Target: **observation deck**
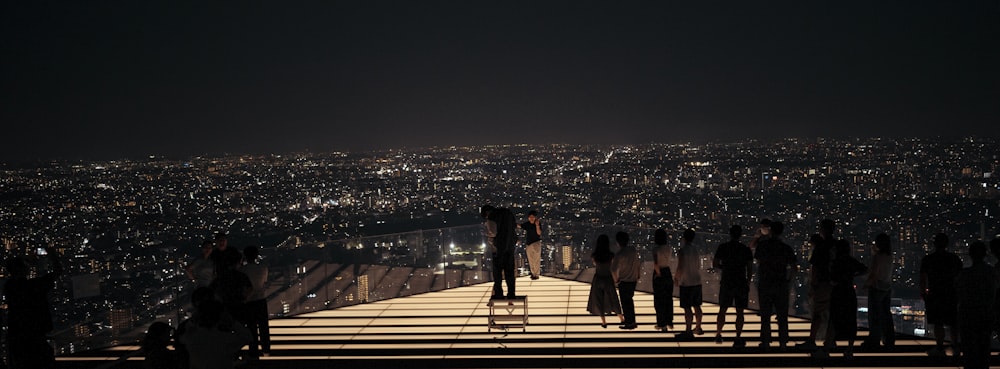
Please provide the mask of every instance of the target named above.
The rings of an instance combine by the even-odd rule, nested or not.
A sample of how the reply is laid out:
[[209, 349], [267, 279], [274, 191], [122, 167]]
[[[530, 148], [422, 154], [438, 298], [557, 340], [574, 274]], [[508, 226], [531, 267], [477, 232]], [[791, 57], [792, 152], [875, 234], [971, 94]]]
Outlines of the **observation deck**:
[[[746, 348], [733, 348], [735, 310], [729, 310], [721, 344], [714, 343], [717, 307], [719, 275], [709, 268], [715, 246], [728, 240], [728, 235], [699, 232], [696, 243], [700, 251], [705, 302], [703, 324], [704, 334], [686, 342], [654, 329], [650, 251], [654, 229], [550, 220], [543, 243], [543, 276], [538, 280], [518, 278], [517, 293], [531, 299], [527, 329], [490, 330], [488, 325], [489, 301], [492, 286], [489, 255], [485, 252], [485, 237], [479, 224], [348, 239], [311, 244], [288, 242], [261, 250], [270, 271], [267, 292], [272, 338], [272, 354], [242, 366], [246, 368], [317, 368], [340, 367], [381, 368], [508, 368], [661, 367], [705, 368], [878, 367], [956, 367], [961, 364], [952, 358], [929, 357], [925, 352], [934, 345], [931, 339], [911, 335], [923, 329], [923, 316], [893, 304], [898, 333], [895, 347], [888, 352], [865, 352], [856, 347], [853, 359], [842, 358], [842, 351], [834, 351], [830, 358], [819, 360], [800, 350], [762, 352], [759, 348], [760, 320], [755, 310], [747, 310], [744, 338], [748, 341]], [[53, 334], [59, 368], [139, 368], [143, 362], [137, 346], [146, 328], [155, 320], [174, 325], [191, 314], [187, 307], [193, 285], [179, 273], [123, 309], [122, 319], [102, 318], [74, 323]], [[609, 328], [601, 329], [599, 317], [589, 315], [585, 309], [594, 269], [590, 267], [590, 250], [597, 235], [627, 230], [644, 260], [636, 294], [638, 330], [617, 330], [616, 317], [609, 317]], [[808, 306], [804, 303], [803, 272], [792, 282], [798, 287], [790, 311], [790, 344], [804, 341], [809, 331]], [[683, 328], [683, 313], [674, 298], [674, 328]], [[130, 284], [114, 279], [102, 282], [101, 288], [131, 288]], [[668, 232], [668, 244], [679, 245], [680, 232]], [[750, 308], [757, 308], [756, 288], [750, 287]], [[806, 235], [791, 235], [787, 239], [806, 239]], [[859, 310], [861, 325], [866, 315]], [[867, 335], [862, 329], [858, 343]]]
[[[492, 282], [406, 296], [271, 320], [272, 353], [258, 361], [245, 364], [244, 368], [514, 368], [664, 367], [697, 368], [890, 367], [958, 367], [954, 359], [928, 357], [925, 352], [934, 345], [932, 340], [914, 337], [898, 337], [895, 348], [886, 352], [864, 352], [856, 348], [854, 359], [847, 359], [837, 350], [827, 359], [814, 359], [806, 352], [793, 350], [763, 352], [758, 348], [760, 321], [755, 311], [747, 310], [744, 338], [748, 341], [747, 348], [732, 348], [735, 312], [730, 309], [721, 344], [714, 343], [717, 304], [704, 305], [703, 335], [689, 341], [677, 340], [673, 333], [655, 332], [652, 294], [636, 292], [638, 328], [631, 331], [619, 330], [612, 315], [607, 329], [601, 329], [599, 317], [589, 315], [585, 309], [590, 289], [589, 283], [543, 275], [538, 281], [523, 277], [517, 280], [517, 291], [532, 300], [527, 330], [491, 331], [486, 327]], [[88, 368], [103, 367], [139, 347], [131, 344], [58, 357], [59, 368]], [[790, 316], [790, 343], [806, 340], [810, 322]], [[683, 313], [675, 297], [674, 320], [676, 329], [683, 329]], [[141, 357], [136, 356], [113, 367], [141, 368]], [[859, 343], [868, 332], [860, 331]], [[838, 342], [842, 349], [846, 342]]]

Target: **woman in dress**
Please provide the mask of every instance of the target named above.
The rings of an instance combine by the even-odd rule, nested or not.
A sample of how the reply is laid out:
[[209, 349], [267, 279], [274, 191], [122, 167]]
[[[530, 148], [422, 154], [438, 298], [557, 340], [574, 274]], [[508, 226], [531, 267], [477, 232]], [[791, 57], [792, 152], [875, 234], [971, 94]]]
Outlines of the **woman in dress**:
[[614, 255], [610, 250], [610, 241], [608, 236], [603, 234], [598, 237], [594, 252], [592, 254], [592, 259], [596, 270], [593, 278], [588, 302], [587, 309], [591, 314], [600, 316], [602, 328], [607, 328], [605, 315], [617, 315], [621, 322], [625, 322], [618, 296], [616, 290], [611, 272], [611, 263]]
[[828, 329], [833, 329], [833, 339], [824, 342], [828, 350], [836, 346], [836, 340], [848, 340], [848, 345], [844, 353], [845, 358], [853, 358], [853, 348], [857, 333], [857, 297], [854, 285], [854, 278], [868, 272], [868, 268], [856, 259], [851, 256], [850, 244], [845, 240], [840, 240], [836, 242], [835, 257], [831, 265], [831, 280], [833, 284], [830, 302], [830, 323]]

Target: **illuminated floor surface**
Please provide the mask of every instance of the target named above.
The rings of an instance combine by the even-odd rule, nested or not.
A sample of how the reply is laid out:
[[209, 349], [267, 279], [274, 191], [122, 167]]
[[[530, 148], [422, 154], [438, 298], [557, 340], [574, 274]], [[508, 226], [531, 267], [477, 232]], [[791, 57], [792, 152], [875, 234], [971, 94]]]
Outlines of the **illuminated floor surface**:
[[[492, 283], [463, 287], [272, 320], [272, 353], [248, 367], [324, 367], [332, 360], [355, 367], [730, 367], [808, 367], [839, 366], [862, 367], [954, 367], [955, 363], [947, 359], [930, 358], [924, 353], [934, 343], [928, 340], [900, 337], [893, 352], [870, 353], [856, 352], [853, 360], [844, 359], [838, 350], [828, 360], [815, 360], [803, 352], [773, 350], [763, 353], [759, 348], [759, 316], [748, 310], [744, 336], [749, 341], [746, 349], [732, 349], [734, 311], [730, 310], [723, 333], [724, 343], [714, 343], [718, 305], [704, 305], [703, 334], [690, 341], [678, 341], [673, 334], [653, 330], [655, 318], [651, 294], [638, 292], [635, 297], [639, 328], [631, 331], [617, 329], [617, 317], [608, 317], [609, 328], [601, 328], [599, 317], [589, 315], [585, 309], [590, 289], [590, 284], [547, 277], [536, 280], [518, 278], [517, 294], [528, 296], [529, 323], [525, 329], [489, 330], [487, 324]], [[96, 367], [138, 347], [120, 346], [111, 349], [73, 357], [59, 358], [62, 367]], [[803, 341], [808, 333], [809, 321], [790, 317], [791, 343]], [[683, 312], [674, 298], [675, 329], [683, 329]]]

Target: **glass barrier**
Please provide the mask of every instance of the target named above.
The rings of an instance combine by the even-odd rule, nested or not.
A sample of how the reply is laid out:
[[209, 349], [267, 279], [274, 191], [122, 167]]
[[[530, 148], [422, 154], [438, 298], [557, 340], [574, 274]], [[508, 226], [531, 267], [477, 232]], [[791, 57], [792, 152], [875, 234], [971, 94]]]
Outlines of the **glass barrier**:
[[[486, 253], [486, 239], [480, 224], [313, 243], [300, 243], [291, 238], [274, 247], [263, 247], [261, 255], [270, 272], [266, 289], [270, 316], [275, 318], [481, 283], [492, 280], [490, 255]], [[68, 270], [53, 294], [56, 329], [51, 336], [59, 355], [124, 344], [140, 342], [146, 327], [154, 321], [163, 321], [174, 326], [190, 315], [190, 295], [196, 285], [187, 278], [184, 267], [190, 259], [174, 249], [161, 256], [163, 269], [129, 273], [129, 260], [107, 260], [108, 274], [75, 274]], [[597, 235], [606, 234], [613, 239], [617, 231], [628, 232], [644, 263], [637, 290], [652, 292], [652, 270], [653, 228], [632, 227], [547, 220], [543, 244], [542, 270], [545, 275], [590, 283], [593, 275], [590, 254]], [[719, 274], [710, 267], [716, 246], [728, 240], [728, 234], [698, 233], [695, 243], [701, 254], [705, 301], [718, 302]], [[924, 336], [922, 301], [896, 298], [892, 301], [897, 332]], [[791, 314], [807, 317], [805, 273], [799, 272], [794, 281]], [[789, 243], [797, 253], [801, 269], [805, 271], [808, 249], [803, 241]], [[859, 287], [859, 321], [864, 326], [867, 322], [865, 290]], [[679, 249], [681, 231], [668, 231], [668, 244]], [[527, 264], [523, 259], [523, 245], [519, 245], [517, 265], [522, 274], [527, 274]], [[806, 240], [808, 235], [787, 234], [785, 240]], [[751, 309], [757, 309], [756, 288], [751, 288]], [[42, 264], [37, 272], [45, 272]]]

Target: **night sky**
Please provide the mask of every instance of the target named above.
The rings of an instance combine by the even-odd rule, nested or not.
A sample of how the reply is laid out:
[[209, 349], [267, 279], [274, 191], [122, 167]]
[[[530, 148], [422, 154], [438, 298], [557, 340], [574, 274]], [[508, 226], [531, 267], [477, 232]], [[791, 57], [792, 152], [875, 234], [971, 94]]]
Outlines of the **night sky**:
[[152, 154], [174, 156], [374, 149], [435, 146], [529, 143], [639, 143], [825, 136], [1000, 136], [1000, 1], [864, 1], [860, 2], [664, 1], [597, 2], [583, 1], [274, 1], [270, 2], [36, 1], [5, 1], [0, 7], [0, 122], [0, 161], [135, 158]]

